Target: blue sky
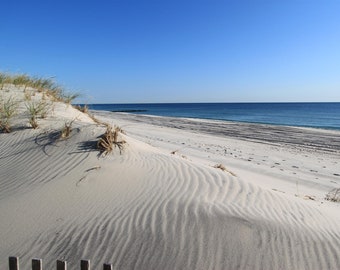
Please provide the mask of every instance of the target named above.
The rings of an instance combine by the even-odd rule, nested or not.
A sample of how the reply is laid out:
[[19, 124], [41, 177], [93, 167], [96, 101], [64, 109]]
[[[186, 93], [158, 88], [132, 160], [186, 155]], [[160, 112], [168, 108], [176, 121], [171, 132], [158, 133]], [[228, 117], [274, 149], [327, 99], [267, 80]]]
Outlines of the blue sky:
[[82, 94], [80, 102], [93, 103], [194, 102], [225, 102], [340, 101], [340, 0], [315, 1], [311, 0], [277, 1], [182, 0], [169, 0], [64, 1], [20, 1], [4, 0], [1, 5], [0, 28], [1, 35], [0, 50], [0, 71], [15, 73], [25, 73], [36, 76], [53, 77], [66, 88]]

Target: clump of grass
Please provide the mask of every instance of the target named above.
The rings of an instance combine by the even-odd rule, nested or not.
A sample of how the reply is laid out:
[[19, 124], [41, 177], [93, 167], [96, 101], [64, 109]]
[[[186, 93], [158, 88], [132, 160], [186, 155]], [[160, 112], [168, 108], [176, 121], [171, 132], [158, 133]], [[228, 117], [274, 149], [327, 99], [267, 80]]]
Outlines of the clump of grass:
[[48, 96], [54, 101], [60, 101], [62, 100], [61, 96], [62, 96], [63, 89], [59, 86], [55, 85], [57, 86], [50, 87], [52, 88], [47, 89], [42, 93], [44, 93]]
[[60, 137], [63, 139], [68, 138], [70, 135], [72, 131], [72, 125], [75, 120], [76, 119], [72, 120], [73, 121], [67, 123], [67, 121], [64, 125], [64, 128], [62, 129]]
[[34, 129], [38, 128], [39, 124], [38, 126], [37, 118], [40, 116], [41, 118], [45, 118], [47, 114], [48, 110], [48, 104], [44, 101], [43, 100], [39, 102], [30, 102], [26, 103], [27, 113], [28, 111], [29, 117], [29, 123], [32, 127]]
[[88, 115], [96, 124], [101, 125], [106, 125], [107, 126], [104, 122], [98, 119], [92, 114], [88, 112], [87, 115], [88, 113]]
[[89, 113], [89, 109], [87, 105], [82, 105], [84, 106], [78, 105], [74, 105], [74, 108], [80, 111], [81, 112], [88, 114]]
[[26, 101], [30, 101], [32, 98], [33, 93], [30, 91], [26, 89], [24, 91], [24, 97]]
[[6, 75], [2, 73], [0, 73], [0, 90], [3, 90], [3, 85], [4, 87]]
[[61, 97], [62, 101], [68, 104], [72, 104], [70, 103], [75, 99], [79, 97], [79, 94], [77, 93], [69, 94], [71, 93], [65, 94], [64, 92]]
[[0, 128], [2, 132], [6, 133], [10, 133], [11, 131], [11, 118], [16, 114], [17, 106], [17, 102], [11, 97], [6, 100], [0, 99]]
[[101, 151], [102, 155], [106, 155], [110, 153], [117, 147], [119, 148], [120, 152], [121, 153], [124, 147], [125, 141], [118, 141], [119, 132], [120, 133], [124, 133], [124, 132], [120, 127], [116, 126], [113, 128], [109, 125], [107, 125], [107, 128], [105, 132], [100, 138], [97, 143], [97, 148]]
[[31, 83], [31, 79], [28, 75], [24, 74], [18, 74], [20, 75], [16, 75], [12, 76], [12, 84], [16, 86], [24, 86], [24, 91], [26, 90], [27, 86], [29, 86]]
[[328, 194], [327, 193], [325, 199], [329, 201], [336, 202], [340, 202], [340, 188], [336, 188], [332, 189]]
[[88, 105], [82, 105], [84, 106], [78, 105], [73, 105], [73, 107], [81, 112], [82, 112], [88, 115], [95, 123], [99, 125], [103, 125], [107, 126], [107, 124], [102, 121], [101, 121], [94, 116], [94, 115], [90, 113]]
[[42, 92], [50, 90], [56, 88], [57, 86], [53, 80], [52, 78], [41, 78], [33, 77], [35, 78], [31, 78], [30, 86], [33, 88], [38, 90], [38, 92]]
[[47, 103], [45, 100], [43, 100], [39, 102], [40, 104], [40, 117], [43, 119], [45, 119], [47, 116], [49, 112], [52, 105], [52, 104]]
[[0, 73], [0, 83], [1, 87], [0, 90], [3, 90], [5, 84], [10, 84], [12, 83], [12, 79], [10, 75], [4, 73]]
[[225, 172], [227, 172], [233, 176], [237, 177], [236, 176], [236, 174], [229, 170], [222, 164], [216, 164], [216, 165], [212, 167], [219, 169], [220, 169]]

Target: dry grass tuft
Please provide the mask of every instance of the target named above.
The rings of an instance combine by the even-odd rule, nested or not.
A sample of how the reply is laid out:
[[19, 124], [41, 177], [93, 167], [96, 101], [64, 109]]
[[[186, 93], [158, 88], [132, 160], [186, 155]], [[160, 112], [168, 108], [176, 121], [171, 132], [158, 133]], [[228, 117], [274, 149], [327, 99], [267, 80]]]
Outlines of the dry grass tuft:
[[84, 106], [78, 105], [74, 105], [74, 108], [78, 110], [83, 113], [87, 114], [89, 113], [89, 109], [87, 105], [82, 105]]
[[82, 105], [84, 106], [78, 105], [73, 105], [73, 107], [81, 112], [82, 112], [88, 115], [96, 124], [101, 125], [108, 126], [108, 124], [98, 119], [93, 115], [90, 113], [89, 108], [87, 105]]
[[60, 100], [68, 104], [72, 104], [70, 103], [81, 95], [77, 93], [70, 94], [66, 94], [64, 93], [61, 97], [62, 100]]
[[233, 176], [235, 176], [236, 178], [237, 175], [231, 171], [226, 168], [223, 164], [215, 164], [217, 165], [213, 166], [215, 168], [220, 169], [225, 172], [227, 172]]
[[7, 84], [11, 84], [12, 83], [12, 79], [10, 75], [4, 73], [0, 73], [0, 90], [3, 90], [5, 85]]
[[75, 119], [70, 122], [64, 124], [64, 127], [61, 132], [60, 138], [64, 139], [69, 137], [72, 131], [72, 126], [73, 122], [77, 119]]
[[121, 153], [124, 148], [125, 141], [118, 141], [118, 137], [119, 133], [123, 133], [124, 135], [124, 132], [120, 127], [116, 126], [113, 128], [109, 125], [107, 125], [107, 128], [105, 132], [100, 138], [97, 143], [97, 147], [101, 152], [101, 154], [105, 156], [110, 153], [117, 147], [119, 148], [120, 152]]
[[33, 92], [26, 89], [24, 91], [24, 97], [26, 101], [31, 101], [33, 93], [31, 93]]
[[87, 115], [98, 125], [102, 125], [107, 126], [109, 125], [100, 120], [95, 117], [95, 116], [88, 112]]
[[332, 189], [328, 194], [327, 193], [325, 199], [332, 202], [340, 202], [340, 188], [336, 188]]

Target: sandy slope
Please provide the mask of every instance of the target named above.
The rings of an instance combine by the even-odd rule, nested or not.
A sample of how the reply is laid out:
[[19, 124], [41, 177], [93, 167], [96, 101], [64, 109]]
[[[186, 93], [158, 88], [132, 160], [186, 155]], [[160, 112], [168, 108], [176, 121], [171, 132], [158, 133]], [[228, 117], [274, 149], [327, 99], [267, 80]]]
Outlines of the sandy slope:
[[[325, 192], [340, 183], [335, 175], [337, 156], [321, 150], [317, 153], [301, 150], [294, 152], [288, 146], [278, 152], [269, 145], [222, 137], [157, 126], [111, 116], [107, 113], [104, 120], [122, 125], [129, 135], [123, 137], [127, 142], [127, 146], [121, 156], [118, 150], [112, 155], [105, 158], [98, 158], [98, 153], [94, 148], [96, 137], [104, 132], [104, 128], [87, 121], [75, 121], [73, 134], [66, 140], [57, 139], [58, 129], [55, 122], [47, 120], [44, 127], [39, 130], [19, 129], [10, 134], [0, 134], [0, 269], [7, 269], [7, 256], [20, 256], [22, 267], [28, 269], [31, 257], [44, 258], [45, 269], [54, 269], [54, 259], [61, 258], [68, 260], [70, 269], [76, 269], [80, 259], [90, 259], [94, 269], [99, 269], [102, 262], [112, 262], [115, 269], [340, 269], [340, 248], [339, 205], [323, 200]], [[310, 172], [310, 167], [317, 163], [319, 157], [323, 159], [324, 171]], [[237, 176], [212, 167], [217, 163], [222, 163]], [[294, 177], [301, 178], [299, 196], [295, 196], [296, 190]], [[306, 192], [316, 197], [316, 201], [302, 199]], [[252, 153], [252, 161], [242, 159]], [[278, 163], [283, 164], [271, 169], [271, 163]], [[299, 161], [299, 168], [290, 168]], [[54, 118], [58, 120], [56, 108]]]

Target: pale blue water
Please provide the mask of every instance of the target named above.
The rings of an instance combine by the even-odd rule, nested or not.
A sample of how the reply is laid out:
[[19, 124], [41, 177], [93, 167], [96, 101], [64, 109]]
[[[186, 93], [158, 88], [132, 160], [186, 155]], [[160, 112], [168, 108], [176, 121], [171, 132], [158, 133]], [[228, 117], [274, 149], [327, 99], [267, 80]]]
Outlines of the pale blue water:
[[340, 130], [340, 103], [169, 103], [164, 104], [95, 104], [89, 105], [90, 109], [110, 111], [123, 111], [138, 114], [178, 117], [194, 118], [223, 120], [245, 122], [295, 126], [320, 128], [329, 129], [336, 129]]

